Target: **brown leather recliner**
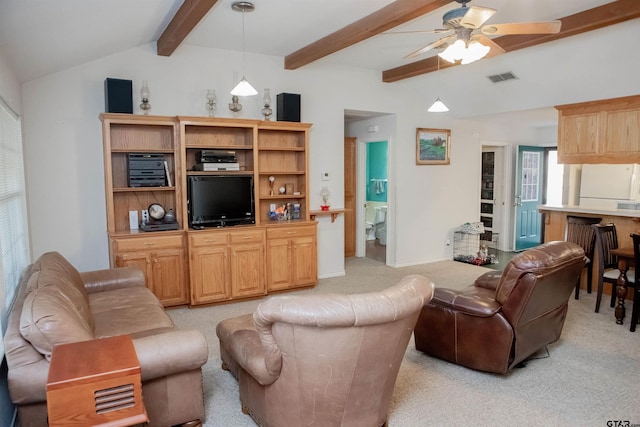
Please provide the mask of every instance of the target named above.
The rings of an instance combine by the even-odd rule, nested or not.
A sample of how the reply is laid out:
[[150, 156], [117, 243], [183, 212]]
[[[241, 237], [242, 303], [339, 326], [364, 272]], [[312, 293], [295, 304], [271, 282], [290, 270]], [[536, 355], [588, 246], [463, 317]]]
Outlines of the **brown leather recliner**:
[[243, 412], [250, 414], [259, 425], [264, 427], [313, 426], [381, 426], [386, 423], [389, 405], [399, 368], [420, 310], [430, 300], [433, 290], [433, 283], [423, 276], [414, 275], [403, 278], [399, 284], [379, 292], [350, 295], [328, 294], [273, 296], [261, 303], [254, 313], [221, 321], [217, 326], [223, 369], [228, 369], [239, 380], [239, 389]]
[[436, 287], [433, 298], [422, 310], [414, 331], [416, 349], [429, 355], [477, 370], [505, 374], [547, 344], [559, 340], [568, 308], [568, 301], [586, 261], [583, 249], [574, 243], [564, 242], [550, 242], [515, 255], [502, 272], [488, 272], [478, 278], [474, 284], [459, 291]]

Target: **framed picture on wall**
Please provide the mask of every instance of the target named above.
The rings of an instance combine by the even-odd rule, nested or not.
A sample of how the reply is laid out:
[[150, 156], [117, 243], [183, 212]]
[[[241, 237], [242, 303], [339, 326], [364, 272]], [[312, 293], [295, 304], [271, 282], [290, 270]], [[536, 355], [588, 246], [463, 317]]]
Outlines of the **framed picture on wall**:
[[416, 128], [416, 165], [450, 165], [450, 138], [451, 130], [447, 129]]

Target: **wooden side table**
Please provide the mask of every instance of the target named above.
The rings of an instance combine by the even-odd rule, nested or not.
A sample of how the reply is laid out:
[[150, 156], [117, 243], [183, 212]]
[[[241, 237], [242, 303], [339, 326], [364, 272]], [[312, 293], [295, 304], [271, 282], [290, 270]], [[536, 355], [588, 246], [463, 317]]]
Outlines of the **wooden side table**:
[[52, 354], [47, 383], [47, 403], [49, 426], [129, 426], [147, 422], [148, 418], [142, 399], [142, 391], [139, 362], [130, 335], [119, 336], [56, 346]]

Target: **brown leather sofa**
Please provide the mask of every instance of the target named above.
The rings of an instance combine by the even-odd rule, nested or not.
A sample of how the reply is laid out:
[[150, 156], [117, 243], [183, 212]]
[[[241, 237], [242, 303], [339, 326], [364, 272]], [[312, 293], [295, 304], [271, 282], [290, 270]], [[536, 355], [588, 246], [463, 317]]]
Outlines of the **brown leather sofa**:
[[459, 291], [436, 287], [433, 298], [422, 310], [414, 331], [416, 349], [429, 355], [477, 370], [503, 374], [508, 372], [544, 346], [559, 339], [568, 309], [568, 301], [586, 261], [583, 249], [578, 245], [567, 242], [550, 242], [515, 255], [502, 272], [488, 272], [478, 278], [474, 284]]
[[11, 399], [17, 407], [20, 427], [47, 426], [46, 385], [52, 348], [56, 345], [131, 333], [141, 368], [143, 387], [143, 399], [149, 418], [149, 425], [165, 427], [204, 419], [203, 388], [201, 366], [208, 360], [208, 347], [203, 335], [197, 330], [177, 330], [157, 298], [146, 288], [142, 271], [130, 268], [112, 269], [80, 273], [58, 252], [50, 252], [43, 255], [25, 271], [17, 292], [17, 298], [10, 312], [4, 343], [8, 369], [8, 382]]
[[240, 396], [243, 412], [250, 414], [259, 425], [283, 427], [309, 425], [328, 427], [335, 426], [381, 426], [386, 424], [389, 406], [399, 368], [420, 310], [431, 298], [433, 285], [426, 277], [414, 275], [405, 277], [398, 285], [379, 292], [351, 295], [326, 294], [273, 296], [261, 303], [254, 313], [221, 321], [217, 326], [223, 369], [228, 369], [238, 379]]

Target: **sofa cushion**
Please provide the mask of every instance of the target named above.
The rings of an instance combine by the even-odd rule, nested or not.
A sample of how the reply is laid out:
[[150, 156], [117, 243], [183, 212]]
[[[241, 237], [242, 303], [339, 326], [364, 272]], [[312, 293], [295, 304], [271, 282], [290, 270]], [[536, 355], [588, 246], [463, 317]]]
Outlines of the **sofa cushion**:
[[76, 301], [72, 299], [53, 282], [41, 280], [41, 276], [47, 275], [41, 271], [33, 274], [29, 280], [29, 286], [32, 290], [27, 295], [24, 301], [20, 321], [20, 331], [23, 337], [28, 341], [42, 354], [50, 361], [53, 346], [68, 343], [94, 339], [93, 328], [86, 320], [85, 315], [76, 307]]
[[152, 329], [173, 327], [174, 325], [171, 319], [166, 313], [162, 305], [152, 292], [147, 287], [132, 287], [90, 294], [89, 298], [91, 310], [95, 321], [95, 329], [94, 334], [96, 338], [125, 334], [133, 334]]
[[34, 269], [41, 272], [38, 280], [33, 282], [30, 280], [27, 286], [28, 291], [52, 284], [56, 285], [62, 293], [74, 303], [76, 308], [93, 331], [94, 325], [90, 309], [88, 295], [85, 289], [84, 284], [79, 272], [58, 252], [49, 252], [40, 256], [34, 264]]

